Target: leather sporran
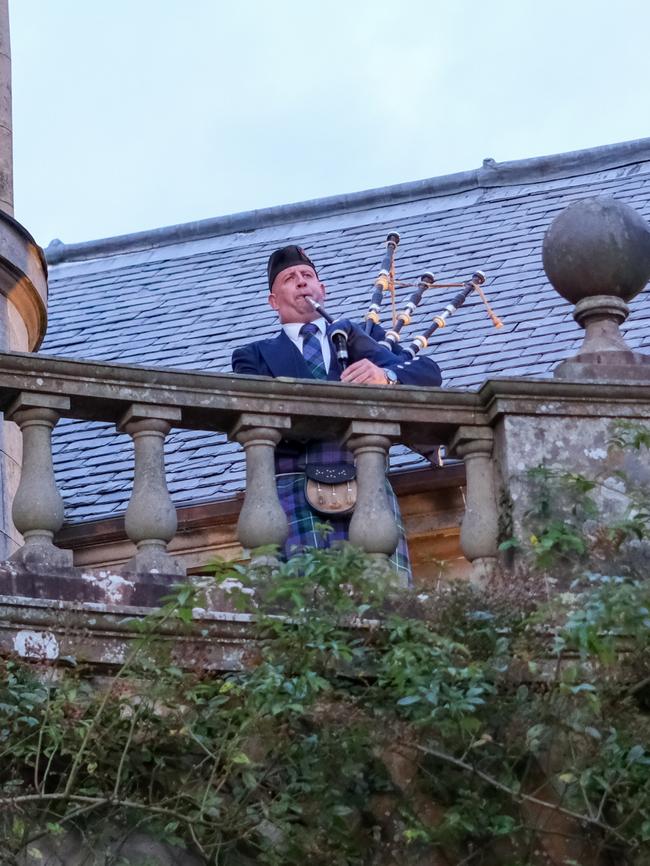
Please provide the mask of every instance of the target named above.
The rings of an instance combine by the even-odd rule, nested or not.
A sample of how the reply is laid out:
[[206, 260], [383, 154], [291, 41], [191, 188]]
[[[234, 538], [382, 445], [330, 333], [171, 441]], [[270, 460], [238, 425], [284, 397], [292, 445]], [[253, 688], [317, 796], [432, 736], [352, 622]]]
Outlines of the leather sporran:
[[305, 470], [305, 496], [310, 507], [316, 512], [325, 516], [340, 515], [346, 515], [353, 511], [357, 497], [357, 490], [356, 471], [354, 466], [347, 464], [339, 464], [327, 466], [306, 465]]

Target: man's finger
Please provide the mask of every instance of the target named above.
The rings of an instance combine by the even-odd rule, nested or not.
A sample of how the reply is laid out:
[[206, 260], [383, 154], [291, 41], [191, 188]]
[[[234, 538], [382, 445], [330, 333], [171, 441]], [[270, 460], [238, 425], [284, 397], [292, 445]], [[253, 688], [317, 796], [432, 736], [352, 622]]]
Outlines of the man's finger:
[[343, 377], [350, 374], [354, 375], [360, 371], [366, 369], [369, 363], [367, 359], [361, 359], [363, 360], [356, 361], [349, 365], [343, 373]]
[[361, 384], [384, 384], [385, 378], [374, 364], [369, 366], [354, 370], [350, 366], [342, 375], [341, 380], [348, 383]]
[[355, 371], [351, 372], [347, 369], [341, 377], [341, 380], [350, 383], [358, 383], [363, 381], [363, 377], [364, 375], [363, 371]]
[[358, 370], [342, 378], [342, 382], [343, 381], [350, 383], [365, 383], [370, 376], [369, 372], [364, 370]]

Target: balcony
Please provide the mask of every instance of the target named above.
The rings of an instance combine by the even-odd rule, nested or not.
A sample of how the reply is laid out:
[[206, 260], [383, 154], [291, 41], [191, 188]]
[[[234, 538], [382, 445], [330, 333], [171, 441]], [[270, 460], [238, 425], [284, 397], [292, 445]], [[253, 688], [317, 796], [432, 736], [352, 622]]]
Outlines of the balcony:
[[[356, 454], [359, 494], [350, 532], [352, 541], [382, 561], [397, 529], [383, 493], [386, 456], [392, 443], [446, 444], [452, 453], [466, 460], [468, 478], [463, 537], [467, 555], [477, 573], [494, 565], [497, 542], [496, 502], [491, 457], [493, 437], [480, 394], [431, 388], [383, 388], [297, 380], [278, 380], [95, 363], [14, 353], [0, 355], [0, 407], [22, 432], [22, 473], [12, 506], [14, 523], [25, 542], [0, 569], [0, 593], [4, 596], [5, 622], [11, 623], [2, 640], [5, 650], [28, 647], [38, 658], [81, 654], [97, 664], [116, 658], [125, 642], [118, 624], [122, 615], [139, 615], [159, 603], [171, 584], [185, 575], [185, 564], [168, 550], [177, 530], [177, 514], [167, 488], [164, 460], [164, 440], [172, 428], [224, 433], [245, 450], [247, 480], [237, 528], [240, 544], [246, 549], [282, 542], [287, 524], [277, 497], [274, 474], [274, 447], [281, 437], [342, 439]], [[74, 567], [72, 551], [65, 546], [64, 509], [52, 466], [52, 430], [61, 418], [111, 423], [134, 439], [133, 487], [123, 523], [134, 552], [130, 560], [119, 569]], [[205, 614], [212, 637], [216, 628], [225, 649], [214, 663], [220, 666], [238, 664], [248, 629], [223, 596], [213, 601], [214, 610]], [[62, 609], [74, 613], [75, 629], [91, 633], [92, 640], [61, 637]], [[462, 480], [462, 465], [453, 469], [454, 484]]]
[[[122, 604], [137, 596], [143, 604], [156, 603], [163, 575], [176, 580], [186, 572], [184, 564], [167, 550], [177, 531], [177, 515], [167, 488], [164, 463], [164, 439], [172, 428], [212, 431], [227, 435], [245, 449], [247, 482], [238, 522], [238, 538], [245, 549], [283, 542], [287, 523], [277, 497], [274, 478], [274, 447], [280, 439], [330, 438], [345, 441], [356, 456], [360, 492], [349, 532], [352, 542], [381, 559], [389, 552], [385, 542], [395, 534], [394, 522], [382, 493], [386, 455], [392, 443], [445, 444], [451, 456], [464, 459], [466, 492], [460, 541], [470, 577], [478, 582], [489, 580], [495, 570], [504, 493], [518, 502], [510, 516], [516, 524], [524, 505], [517, 487], [523, 468], [558, 457], [558, 443], [570, 432], [563, 457], [577, 469], [603, 446], [608, 418], [627, 417], [641, 419], [650, 417], [650, 388], [643, 383], [614, 385], [560, 380], [505, 379], [489, 381], [477, 392], [426, 388], [350, 386], [334, 383], [211, 374], [85, 362], [15, 353], [0, 355], [0, 408], [23, 432], [23, 467], [13, 506], [14, 521], [25, 543], [10, 559], [12, 595], [64, 598], [71, 596], [53, 591], [58, 581], [77, 583], [71, 551], [62, 544], [63, 505], [52, 468], [51, 433], [60, 417], [107, 422], [131, 436], [134, 443], [133, 487], [125, 518], [125, 530], [134, 547], [129, 563], [114, 572], [131, 576], [111, 590]], [[82, 596], [92, 601], [102, 578], [97, 578], [93, 597], [87, 584]], [[462, 483], [462, 467], [457, 467], [455, 483]], [[37, 590], [34, 575], [40, 575]]]

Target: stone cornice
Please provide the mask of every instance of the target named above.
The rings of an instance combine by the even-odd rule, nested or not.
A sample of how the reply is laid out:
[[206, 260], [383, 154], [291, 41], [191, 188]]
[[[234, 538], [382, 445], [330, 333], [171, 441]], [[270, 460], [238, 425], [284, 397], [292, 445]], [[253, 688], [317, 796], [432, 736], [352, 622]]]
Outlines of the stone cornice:
[[560, 379], [505, 378], [488, 380], [478, 392], [479, 401], [488, 423], [493, 425], [498, 418], [504, 415], [533, 415], [542, 417], [557, 416], [590, 417], [615, 417], [644, 419], [650, 417], [650, 385], [623, 381], [591, 382]]

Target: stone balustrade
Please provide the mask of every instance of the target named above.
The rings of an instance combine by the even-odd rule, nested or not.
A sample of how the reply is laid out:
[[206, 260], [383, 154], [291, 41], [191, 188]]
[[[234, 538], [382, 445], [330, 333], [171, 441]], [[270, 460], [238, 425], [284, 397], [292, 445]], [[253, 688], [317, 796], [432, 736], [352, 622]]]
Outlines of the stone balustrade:
[[[478, 392], [402, 387], [391, 389], [334, 383], [211, 374], [84, 362], [16, 353], [0, 355], [0, 407], [23, 431], [23, 472], [14, 503], [14, 520], [25, 541], [12, 560], [41, 572], [70, 565], [70, 553], [56, 548], [53, 539], [63, 519], [62, 504], [52, 473], [51, 432], [60, 417], [111, 422], [134, 438], [134, 487], [125, 518], [126, 532], [137, 548], [127, 570], [139, 573], [182, 574], [182, 565], [165, 550], [176, 530], [176, 514], [165, 483], [164, 438], [172, 427], [225, 432], [246, 451], [247, 485], [237, 533], [245, 548], [282, 543], [288, 530], [274, 482], [274, 447], [281, 438], [328, 438], [346, 442], [357, 458], [358, 501], [350, 529], [351, 540], [379, 559], [393, 552], [398, 533], [387, 503], [383, 478], [386, 455], [393, 442], [442, 443], [466, 464], [466, 507], [460, 543], [476, 582], [486, 583], [495, 572], [498, 546], [498, 502], [510, 499], [515, 524], [518, 516], [517, 483], [523, 469], [557, 456], [554, 450], [560, 431], [584, 430], [575, 439], [576, 454], [568, 454], [572, 468], [580, 464], [580, 450], [593, 430], [594, 454], [606, 435], [607, 421], [621, 416], [650, 419], [650, 388], [644, 384], [619, 384], [604, 391], [600, 384], [559, 380], [508, 379], [489, 381]], [[544, 430], [554, 430], [554, 442], [544, 446]]]

